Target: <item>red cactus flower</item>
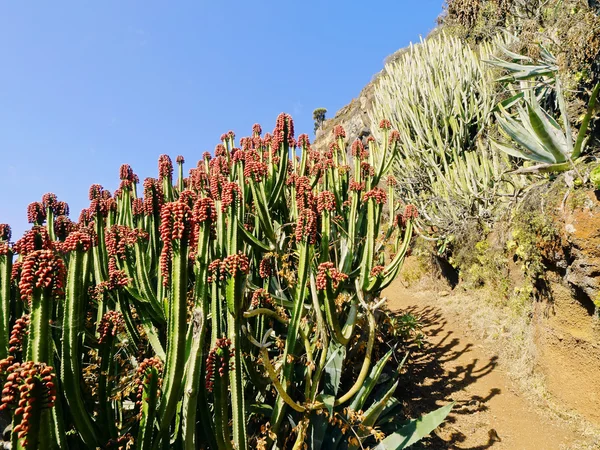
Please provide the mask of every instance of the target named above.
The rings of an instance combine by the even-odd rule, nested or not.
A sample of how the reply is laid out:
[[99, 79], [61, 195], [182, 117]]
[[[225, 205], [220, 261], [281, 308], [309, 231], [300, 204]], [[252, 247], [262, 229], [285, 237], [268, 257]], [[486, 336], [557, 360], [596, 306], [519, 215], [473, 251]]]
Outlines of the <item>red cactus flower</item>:
[[172, 162], [169, 156], [165, 154], [159, 156], [158, 164], [159, 174], [159, 180], [161, 181], [166, 178], [171, 180], [173, 172], [173, 167]]
[[157, 357], [150, 358], [146, 358], [140, 363], [136, 372], [137, 396], [136, 406], [139, 411], [139, 416], [141, 419], [142, 409], [142, 401], [148, 401], [148, 399], [143, 398], [144, 390], [144, 385], [148, 384], [153, 376], [158, 376], [158, 384], [157, 395], [160, 395], [163, 379], [162, 377], [164, 368], [161, 360]]
[[33, 202], [28, 205], [27, 214], [28, 222], [33, 224], [40, 225], [45, 221], [46, 217], [46, 212], [45, 208], [42, 203], [38, 202]]
[[[291, 146], [294, 142], [294, 125], [292, 117], [288, 114], [284, 113], [280, 113], [276, 120], [276, 125], [273, 134], [275, 136], [280, 136], [282, 140], [284, 135], [287, 130], [288, 142]], [[279, 148], [277, 145], [277, 149]]]
[[266, 278], [272, 275], [272, 266], [270, 260], [270, 258], [263, 258], [260, 263], [259, 266], [259, 274], [261, 278]]
[[114, 225], [105, 231], [105, 241], [108, 255], [117, 257], [123, 260], [126, 256], [127, 249], [133, 246], [140, 240], [144, 240], [148, 239], [148, 233], [143, 230], [135, 228], [134, 229], [124, 226], [118, 225]]
[[129, 164], [123, 164], [120, 166], [120, 170], [119, 172], [120, 176], [120, 180], [124, 181], [125, 180], [132, 182], [133, 182], [134, 178], [134, 174], [132, 169]]
[[121, 313], [117, 311], [107, 311], [102, 317], [98, 326], [98, 335], [99, 333], [98, 343], [102, 344], [107, 341], [110, 337], [113, 337], [120, 333], [124, 332], [125, 328], [125, 323], [123, 317]]
[[14, 361], [14, 357], [10, 356], [0, 362], [0, 374], [6, 381], [3, 388], [0, 410], [14, 409], [13, 415], [22, 417], [12, 431], [26, 448], [28, 444], [27, 439], [30, 429], [30, 410], [37, 405], [45, 410], [53, 407], [56, 399], [56, 379], [53, 367], [40, 363], [29, 361], [21, 363]]
[[85, 252], [91, 248], [91, 247], [96, 245], [96, 237], [90, 233], [82, 229], [79, 231], [74, 231], [69, 234], [65, 240], [63, 246], [63, 252], [77, 251], [81, 251]]
[[340, 125], [338, 125], [333, 128], [333, 132], [334, 136], [336, 139], [340, 138], [344, 138], [346, 137], [346, 133], [344, 128]]
[[383, 130], [387, 130], [391, 129], [391, 123], [390, 121], [386, 119], [382, 119], [379, 124], [379, 128]]
[[262, 133], [262, 129], [260, 125], [260, 124], [257, 123], [253, 125], [252, 130], [253, 134], [256, 136], [260, 136]]
[[327, 211], [334, 211], [336, 206], [335, 197], [333, 193], [329, 191], [323, 191], [318, 194], [317, 199], [317, 212], [321, 213], [326, 210]]
[[10, 347], [8, 352], [15, 354], [21, 354], [23, 351], [23, 340], [28, 331], [30, 320], [29, 314], [25, 314], [16, 320], [11, 332], [9, 343]]
[[19, 286], [20, 295], [22, 300], [30, 300], [33, 295], [35, 289], [42, 289], [47, 291], [51, 296], [56, 297], [64, 295], [63, 289], [64, 289], [66, 271], [64, 263], [52, 250], [37, 250], [28, 254], [23, 261]]
[[305, 237], [308, 244], [315, 244], [317, 239], [317, 215], [313, 210], [308, 208], [304, 208], [300, 213], [297, 222], [295, 233], [296, 240], [299, 242]]
[[239, 202], [243, 194], [238, 184], [234, 182], [229, 182], [225, 181], [223, 184], [221, 196], [222, 206], [222, 211], [225, 212], [229, 206], [231, 206], [234, 201]]
[[214, 222], [216, 219], [216, 214], [214, 202], [211, 198], [198, 198], [195, 203], [193, 209], [192, 213], [193, 221], [197, 224], [203, 223], [207, 221], [210, 223]]
[[12, 238], [12, 233], [11, 228], [9, 224], [0, 224], [0, 241], [8, 241]]
[[396, 178], [393, 175], [389, 175], [387, 178], [387, 186], [389, 187], [393, 187], [397, 186], [398, 182]]
[[170, 272], [171, 258], [173, 249], [172, 244], [173, 240], [189, 239], [192, 228], [192, 212], [188, 205], [180, 202], [170, 202], [163, 205], [161, 211], [161, 222], [159, 228], [160, 235], [163, 246], [160, 257], [160, 266], [163, 277], [163, 284], [168, 286]]
[[272, 305], [272, 301], [270, 293], [264, 289], [260, 288], [253, 292], [251, 303], [251, 308], [257, 308], [268, 305]]
[[183, 156], [182, 155], [178, 155], [176, 158], [176, 163], [179, 164], [184, 164], [185, 162], [185, 160]]
[[328, 278], [331, 280], [332, 287], [334, 290], [338, 288], [339, 284], [347, 279], [348, 279], [348, 275], [341, 272], [336, 269], [333, 262], [324, 262], [326, 263], [321, 263], [318, 267], [316, 279], [316, 286], [318, 290], [326, 290]]
[[376, 204], [382, 204], [386, 202], [387, 200], [387, 195], [384, 190], [381, 189], [377, 187], [375, 187], [363, 195], [363, 201], [367, 201], [370, 199], [374, 200]]
[[391, 132], [389, 138], [390, 145], [400, 142], [400, 134], [398, 131], [394, 130], [392, 131]]
[[14, 245], [14, 251], [19, 254], [24, 256], [36, 250], [47, 250], [52, 249], [52, 242], [45, 227], [39, 226], [33, 226], [31, 230], [26, 231], [22, 238], [17, 241]]

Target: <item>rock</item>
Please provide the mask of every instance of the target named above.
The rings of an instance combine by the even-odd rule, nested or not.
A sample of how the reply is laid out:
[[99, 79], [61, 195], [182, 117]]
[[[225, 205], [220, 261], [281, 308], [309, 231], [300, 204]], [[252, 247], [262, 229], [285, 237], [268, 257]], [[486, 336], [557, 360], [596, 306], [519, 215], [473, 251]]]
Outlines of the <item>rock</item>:
[[439, 291], [438, 294], [439, 297], [445, 297], [449, 295], [449, 292], [447, 291]]

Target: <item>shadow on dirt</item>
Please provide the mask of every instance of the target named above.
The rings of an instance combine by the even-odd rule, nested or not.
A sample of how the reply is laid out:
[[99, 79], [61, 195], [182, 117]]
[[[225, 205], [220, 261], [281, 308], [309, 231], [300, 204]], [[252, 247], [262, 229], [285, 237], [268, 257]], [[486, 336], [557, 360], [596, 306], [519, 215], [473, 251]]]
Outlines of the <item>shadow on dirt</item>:
[[[497, 365], [497, 357], [493, 356], [485, 360], [473, 359], [469, 364], [452, 367], [449, 371], [442, 366], [446, 363], [458, 359], [470, 351], [472, 344], [463, 345], [458, 338], [454, 337], [452, 332], [445, 330], [446, 321], [436, 308], [415, 306], [396, 312], [400, 314], [409, 313], [419, 318], [424, 333], [427, 337], [421, 347], [412, 348], [405, 374], [397, 396], [405, 405], [407, 414], [411, 417], [416, 417], [434, 410], [448, 403], [456, 392], [466, 392], [468, 386], [490, 373]], [[418, 444], [413, 448], [440, 449], [452, 449], [465, 440], [466, 436], [452, 426], [458, 415], [475, 413], [487, 410], [489, 400], [501, 393], [500, 389], [494, 388], [484, 397], [474, 395], [467, 399], [457, 401], [451, 413], [446, 419], [443, 432], [444, 440], [435, 434]], [[498, 440], [493, 429], [489, 429], [489, 442], [484, 445], [470, 448], [467, 450], [482, 450], [492, 447]]]

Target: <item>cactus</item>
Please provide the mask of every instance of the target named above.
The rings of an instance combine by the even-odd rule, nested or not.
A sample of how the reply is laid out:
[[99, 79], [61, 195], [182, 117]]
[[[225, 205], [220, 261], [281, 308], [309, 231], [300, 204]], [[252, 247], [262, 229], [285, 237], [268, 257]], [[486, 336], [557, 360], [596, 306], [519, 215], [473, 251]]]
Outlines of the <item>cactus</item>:
[[[399, 140], [387, 121], [382, 123], [382, 143], [353, 144], [354, 161], [348, 165], [344, 130], [336, 127], [336, 143], [324, 153], [312, 149], [306, 134], [295, 139], [292, 118], [282, 113], [272, 134], [266, 134], [255, 124], [252, 136], [241, 139], [237, 148], [233, 132], [224, 134], [213, 155], [207, 153], [184, 178], [184, 157], [177, 157], [177, 181], [173, 181], [173, 164], [167, 154], [159, 157], [159, 177], [143, 181], [143, 196], [137, 194], [138, 178], [127, 164], [120, 167], [120, 185], [114, 195], [97, 184], [90, 187], [90, 205], [75, 224], [68, 219], [68, 207], [50, 193], [27, 209], [33, 228], [13, 245], [8, 226], [0, 224], [0, 377], [7, 385], [1, 408], [12, 411], [15, 447], [110, 448], [132, 445], [139, 449], [185, 448], [244, 449], [262, 444], [276, 448], [310, 445], [317, 450], [329, 424], [324, 415], [351, 417], [366, 441], [381, 414], [390, 414], [395, 376], [384, 395], [371, 393], [392, 353], [381, 358], [376, 339], [376, 311], [386, 302], [380, 295], [398, 273], [408, 249], [417, 208], [397, 202], [388, 173], [398, 156]], [[370, 405], [364, 418], [352, 412]]]
[[393, 172], [397, 179], [396, 191], [404, 198], [418, 207], [421, 214], [418, 223], [421, 232], [442, 241], [459, 232], [465, 221], [471, 218], [480, 221], [490, 220], [493, 204], [501, 197], [495, 194], [512, 194], [519, 186], [520, 180], [505, 181], [503, 174], [512, 167], [508, 156], [493, 147], [484, 139], [496, 101], [496, 94], [492, 88], [494, 79], [491, 68], [481, 61], [494, 52], [501, 39], [497, 38], [490, 44], [482, 44], [477, 52], [459, 39], [442, 33], [410, 47], [409, 51], [387, 64], [384, 73], [375, 83], [375, 95], [373, 107], [369, 114], [373, 136], [383, 138], [378, 126], [382, 119], [388, 120], [397, 131], [400, 155], [395, 162]]

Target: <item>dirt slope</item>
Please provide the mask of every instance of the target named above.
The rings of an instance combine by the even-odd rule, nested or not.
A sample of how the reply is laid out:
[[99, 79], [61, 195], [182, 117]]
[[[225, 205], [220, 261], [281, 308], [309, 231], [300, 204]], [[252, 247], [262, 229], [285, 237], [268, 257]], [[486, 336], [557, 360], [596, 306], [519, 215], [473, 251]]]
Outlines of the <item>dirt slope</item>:
[[600, 448], [600, 444], [581, 435], [573, 425], [558, 419], [550, 419], [551, 415], [535, 407], [521, 394], [508, 376], [499, 365], [497, 356], [482, 341], [471, 335], [462, 318], [442, 310], [440, 300], [434, 291], [415, 292], [404, 288], [398, 279], [385, 293], [390, 310], [410, 312], [420, 317], [423, 324], [426, 341], [422, 351], [413, 352], [407, 373], [408, 381], [405, 401], [415, 414], [429, 411], [450, 401], [456, 401], [456, 406], [446, 423], [427, 444], [427, 448], [444, 449], [548, 449], [589, 449]]

